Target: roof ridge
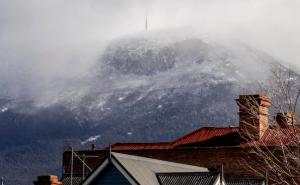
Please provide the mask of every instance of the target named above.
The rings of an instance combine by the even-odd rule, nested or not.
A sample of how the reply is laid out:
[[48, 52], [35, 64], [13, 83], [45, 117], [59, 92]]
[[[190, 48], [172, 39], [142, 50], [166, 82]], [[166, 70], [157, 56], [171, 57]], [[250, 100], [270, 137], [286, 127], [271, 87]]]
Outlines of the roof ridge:
[[[198, 133], [205, 132], [220, 132], [220, 135], [224, 135], [221, 132], [226, 132], [225, 135], [228, 134], [231, 132], [237, 131], [239, 127], [237, 126], [232, 126], [216, 127], [212, 127], [206, 126], [208, 127], [201, 127], [180, 137], [172, 141], [166, 142], [148, 142], [128, 143], [116, 143], [111, 146], [113, 150], [115, 146], [116, 148], [116, 150], [124, 150], [121, 148], [118, 149], [118, 147], [150, 147], [149, 149], [152, 147], [157, 147], [154, 149], [169, 149], [174, 148], [177, 146], [181, 145], [180, 142], [191, 137], [192, 137]], [[214, 133], [211, 133], [211, 137], [209, 138], [213, 137], [218, 136], [218, 134]]]
[[164, 175], [165, 174], [169, 175], [184, 174], [189, 174], [193, 175], [196, 174], [194, 175], [199, 174], [220, 174], [220, 172], [213, 172], [210, 171], [206, 172], [159, 172], [155, 174], [160, 175]]
[[177, 139], [172, 142], [172, 145], [176, 144], [177, 142], [181, 141], [186, 138], [195, 134], [202, 130], [209, 129], [214, 130], [229, 129], [229, 128], [232, 129], [237, 129], [240, 127], [236, 126], [234, 127], [232, 126], [229, 126], [225, 127], [202, 127], [195, 130]]
[[110, 146], [119, 145], [126, 145], [131, 144], [129, 145], [133, 145], [137, 144], [135, 145], [140, 144], [168, 144], [171, 142], [134, 142], [130, 143], [116, 143]]
[[135, 160], [142, 160], [146, 162], [150, 162], [158, 164], [162, 164], [171, 166], [176, 167], [180, 167], [195, 170], [206, 170], [206, 169], [202, 167], [196, 166], [185, 164], [184, 164], [173, 162], [161, 160], [149, 158], [138, 156], [130, 155], [121, 153], [113, 152], [112, 151], [112, 155], [117, 159], [121, 158], [125, 158]]

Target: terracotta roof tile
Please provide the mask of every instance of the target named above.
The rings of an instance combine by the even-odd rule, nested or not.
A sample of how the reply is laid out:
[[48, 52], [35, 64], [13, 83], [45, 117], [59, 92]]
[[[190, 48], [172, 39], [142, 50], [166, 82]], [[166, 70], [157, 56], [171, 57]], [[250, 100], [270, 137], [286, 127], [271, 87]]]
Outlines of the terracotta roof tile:
[[240, 127], [218, 127], [220, 128], [212, 127], [203, 127], [188, 134], [174, 141], [173, 144], [174, 147], [182, 145], [197, 143], [201, 142], [206, 141], [215, 137], [219, 137], [227, 135], [234, 132], [238, 132], [239, 128]]
[[258, 141], [256, 141], [244, 143], [238, 146], [244, 147], [259, 146], [277, 146], [282, 144], [284, 145], [288, 145], [292, 146], [295, 145], [299, 145], [300, 139], [300, 129], [298, 126], [294, 128], [295, 127], [290, 126], [290, 127], [283, 128], [279, 127], [275, 128], [271, 128], [267, 129], [262, 138]]
[[[218, 137], [220, 138], [228, 136], [233, 133], [238, 134], [239, 127], [218, 127], [220, 128], [212, 127], [203, 127], [192, 132], [182, 137], [171, 142], [147, 143], [117, 143], [112, 146], [112, 150], [116, 151], [121, 150], [153, 150], [170, 149], [178, 147], [182, 147], [188, 145], [200, 143], [205, 143], [205, 142]], [[285, 145], [292, 145], [299, 141], [300, 143], [300, 127], [293, 128], [292, 126], [284, 128], [271, 128], [267, 129], [261, 140], [257, 141], [247, 142], [242, 142], [232, 146], [238, 147], [242, 147], [265, 146], [277, 146], [281, 143]], [[290, 138], [299, 138], [299, 140], [293, 140]], [[296, 137], [291, 137], [293, 135]]]
[[112, 150], [116, 151], [119, 150], [143, 150], [164, 149], [169, 149], [181, 146], [182, 145], [197, 143], [206, 141], [212, 138], [219, 136], [224, 136], [231, 133], [236, 132], [238, 132], [238, 127], [222, 127], [218, 128], [214, 127], [203, 127], [180, 138], [172, 142], [149, 143], [117, 143], [111, 146]]

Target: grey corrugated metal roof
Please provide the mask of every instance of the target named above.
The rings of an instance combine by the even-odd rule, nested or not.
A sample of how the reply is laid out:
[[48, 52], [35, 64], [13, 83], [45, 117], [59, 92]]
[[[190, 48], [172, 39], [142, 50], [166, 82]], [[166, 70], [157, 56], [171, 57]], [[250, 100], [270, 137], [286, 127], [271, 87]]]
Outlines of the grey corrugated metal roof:
[[226, 179], [226, 185], [265, 185], [265, 180], [263, 179]]
[[[73, 176], [73, 180], [72, 184], [75, 185], [80, 185], [81, 181], [82, 183], [83, 178], [81, 177]], [[62, 180], [63, 185], [71, 185], [71, 180], [70, 179], [72, 178], [68, 177], [64, 177]]]
[[124, 154], [112, 152], [110, 158], [104, 161], [104, 163], [100, 165], [86, 178], [82, 184], [87, 185], [94, 181], [95, 178], [101, 174], [101, 171], [105, 170], [108, 163], [113, 164], [132, 184], [147, 185], [160, 185], [156, 176], [156, 173], [185, 172], [208, 172], [207, 168], [171, 162], [142, 157]]
[[213, 185], [218, 184], [220, 178], [219, 173], [211, 172], [195, 172], [193, 173], [189, 172], [187, 173], [161, 173], [157, 174], [157, 177], [159, 181], [160, 185]]
[[207, 168], [200, 167], [196, 166], [182, 164], [153, 159], [124, 154], [116, 153], [113, 152], [112, 154], [116, 159], [122, 166], [124, 168], [131, 174], [139, 184], [144, 185], [159, 185], [158, 181], [156, 177], [156, 173], [160, 173], [181, 172], [208, 172]]

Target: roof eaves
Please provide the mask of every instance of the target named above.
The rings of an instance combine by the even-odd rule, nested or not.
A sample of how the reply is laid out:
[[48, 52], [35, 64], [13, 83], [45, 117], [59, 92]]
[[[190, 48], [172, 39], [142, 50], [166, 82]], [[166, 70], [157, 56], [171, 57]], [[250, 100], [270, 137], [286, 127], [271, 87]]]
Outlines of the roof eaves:
[[[196, 166], [185, 164], [173, 162], [161, 160], [145, 157], [131, 155], [119, 153], [112, 152], [112, 156], [115, 156], [113, 157], [118, 158], [117, 154], [121, 158], [125, 158], [125, 157], [132, 160], [143, 161], [152, 163], [156, 164], [165, 165], [176, 167], [182, 167], [187, 169], [198, 170], [203, 172], [206, 173], [208, 172], [207, 168]], [[121, 163], [119, 160], [118, 161]], [[180, 173], [182, 172], [177, 172]], [[182, 173], [184, 173], [183, 171]], [[199, 173], [198, 171], [197, 173]]]

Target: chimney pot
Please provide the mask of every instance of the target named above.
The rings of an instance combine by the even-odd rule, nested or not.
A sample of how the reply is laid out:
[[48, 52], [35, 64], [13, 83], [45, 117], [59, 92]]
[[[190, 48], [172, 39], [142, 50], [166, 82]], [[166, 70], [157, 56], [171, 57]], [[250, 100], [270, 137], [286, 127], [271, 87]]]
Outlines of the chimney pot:
[[62, 185], [62, 182], [60, 182], [57, 176], [53, 175], [41, 175], [43, 176], [38, 176], [37, 179], [38, 180], [33, 182], [34, 184], [35, 185]]
[[283, 113], [277, 113], [276, 117], [275, 118], [275, 119], [277, 123], [280, 127], [285, 128], [289, 126], [291, 126], [297, 123], [297, 119], [295, 115], [293, 113], [289, 112], [285, 112]]
[[92, 151], [95, 151], [96, 150], [96, 146], [97, 145], [93, 144], [92, 144], [91, 148], [92, 146]]

